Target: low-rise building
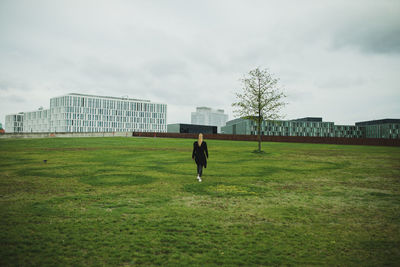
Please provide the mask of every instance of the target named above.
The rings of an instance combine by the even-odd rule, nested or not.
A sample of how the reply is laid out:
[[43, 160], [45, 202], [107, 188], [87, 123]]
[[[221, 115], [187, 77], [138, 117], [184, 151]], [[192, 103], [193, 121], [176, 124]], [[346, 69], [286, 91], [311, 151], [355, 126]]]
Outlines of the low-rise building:
[[21, 111], [21, 113], [6, 115], [5, 120], [5, 132], [8, 133], [19, 133], [23, 132], [23, 125], [24, 115]]
[[366, 138], [380, 138], [395, 139], [399, 139], [400, 137], [400, 119], [384, 119], [380, 120], [374, 120], [370, 121], [358, 122], [354, 125], [364, 128]]
[[[322, 137], [335, 137], [358, 138], [365, 137], [365, 131], [364, 127], [357, 125], [335, 125], [334, 122], [325, 122], [319, 117], [308, 117], [292, 120], [263, 121], [261, 125], [261, 135], [272, 136], [299, 136]], [[247, 119], [239, 119], [228, 121], [224, 127], [222, 127], [222, 133], [229, 134], [257, 135], [257, 125], [255, 121]]]
[[28, 112], [24, 112], [23, 114], [24, 118], [23, 125], [23, 132], [50, 132], [51, 113], [49, 109], [43, 109], [42, 107], [38, 109], [39, 110]]
[[199, 134], [197, 133], [210, 134], [217, 134], [217, 127], [215, 126], [201, 125], [187, 124], [183, 124], [179, 123], [177, 124], [168, 124], [167, 127], [167, 132], [170, 133], [194, 133]]

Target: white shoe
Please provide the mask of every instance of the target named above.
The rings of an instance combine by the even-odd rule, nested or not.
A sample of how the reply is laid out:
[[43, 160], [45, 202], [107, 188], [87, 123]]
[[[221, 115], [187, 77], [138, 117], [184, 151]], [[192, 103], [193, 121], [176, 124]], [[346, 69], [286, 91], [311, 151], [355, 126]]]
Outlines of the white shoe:
[[201, 177], [198, 177], [199, 182], [203, 182], [202, 181]]

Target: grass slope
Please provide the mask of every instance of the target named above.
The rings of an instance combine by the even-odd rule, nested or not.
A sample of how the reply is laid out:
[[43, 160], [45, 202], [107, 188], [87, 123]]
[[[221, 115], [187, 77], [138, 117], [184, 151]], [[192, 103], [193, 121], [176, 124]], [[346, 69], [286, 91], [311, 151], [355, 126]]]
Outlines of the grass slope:
[[194, 163], [190, 157], [193, 140], [148, 138], [59, 138], [55, 139], [0, 140], [0, 205], [1, 211], [0, 266], [92, 265], [277, 265], [398, 265], [400, 260], [400, 148], [378, 147], [277, 143], [263, 143], [264, 154], [253, 154], [257, 143], [207, 140], [210, 156], [208, 168], [204, 172], [202, 184], [197, 182]]

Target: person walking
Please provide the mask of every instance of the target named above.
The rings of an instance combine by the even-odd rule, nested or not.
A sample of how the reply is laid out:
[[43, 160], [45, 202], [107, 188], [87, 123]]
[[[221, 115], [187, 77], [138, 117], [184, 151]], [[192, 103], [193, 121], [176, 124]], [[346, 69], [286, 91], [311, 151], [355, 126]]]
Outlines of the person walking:
[[198, 137], [198, 141], [195, 141], [193, 145], [192, 159], [194, 159], [197, 165], [197, 178], [200, 183], [203, 180], [201, 179], [202, 175], [203, 167], [206, 168], [207, 166], [208, 151], [206, 142], [204, 141], [203, 140], [203, 135], [201, 132]]

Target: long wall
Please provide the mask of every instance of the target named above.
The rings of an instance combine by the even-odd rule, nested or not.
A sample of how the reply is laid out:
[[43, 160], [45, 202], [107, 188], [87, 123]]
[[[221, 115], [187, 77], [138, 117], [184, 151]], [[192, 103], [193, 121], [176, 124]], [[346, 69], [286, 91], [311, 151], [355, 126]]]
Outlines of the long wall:
[[[0, 138], [46, 138], [69, 137], [132, 137], [130, 136], [139, 137], [144, 137], [177, 138], [182, 138], [197, 139], [198, 135], [196, 134], [180, 133], [162, 133], [140, 132], [136, 132], [132, 133], [128, 132], [102, 132], [100, 133], [10, 133], [0, 134]], [[307, 137], [285, 136], [262, 136], [262, 141], [267, 142], [282, 142], [305, 143], [332, 144], [355, 145], [391, 146], [400, 146], [400, 139], [363, 138], [346, 138], [324, 137]], [[223, 140], [246, 141], [257, 141], [257, 135], [240, 135], [218, 134], [204, 134], [205, 139]]]
[[[355, 145], [362, 145], [385, 146], [400, 146], [400, 139], [392, 139], [370, 138], [355, 138], [333, 137], [314, 137], [292, 136], [262, 136], [262, 141], [267, 142], [282, 142], [305, 143], [334, 144]], [[204, 134], [205, 139], [227, 140], [244, 141], [257, 141], [257, 135], [242, 135], [220, 134]], [[172, 133], [144, 133], [137, 132], [133, 133], [134, 136], [151, 137], [183, 138], [197, 139], [198, 134]]]
[[0, 134], [0, 139], [3, 138], [3, 139], [10, 138], [46, 138], [67, 137], [65, 138], [74, 137], [131, 137], [133, 133], [129, 132], [101, 132], [75, 133], [64, 132], [60, 133], [52, 133], [46, 132], [48, 133], [10, 133]]

